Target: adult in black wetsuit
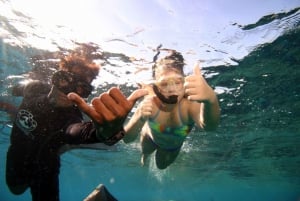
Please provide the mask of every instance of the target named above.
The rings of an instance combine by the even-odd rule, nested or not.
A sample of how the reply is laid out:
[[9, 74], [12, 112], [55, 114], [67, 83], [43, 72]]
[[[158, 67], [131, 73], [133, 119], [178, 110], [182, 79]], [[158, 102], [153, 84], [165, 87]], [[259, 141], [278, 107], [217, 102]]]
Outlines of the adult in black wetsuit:
[[[103, 143], [108, 145], [112, 145], [116, 143], [124, 136], [123, 127], [123, 123], [137, 99], [147, 94], [146, 90], [137, 90], [127, 98], [122, 93], [119, 89], [113, 88], [97, 97], [94, 98], [89, 106], [83, 99], [90, 95], [92, 88], [90, 84], [96, 77], [99, 71], [100, 67], [91, 61], [74, 54], [72, 54], [62, 59], [60, 63], [60, 70], [53, 75], [51, 86], [38, 81], [30, 82], [23, 90], [23, 99], [16, 116], [12, 130], [11, 137], [11, 143], [7, 152], [6, 181], [8, 186], [12, 193], [17, 194], [22, 194], [26, 189], [30, 188], [33, 201], [59, 201], [59, 185], [60, 151], [61, 147], [68, 144], [73, 145], [97, 143]], [[83, 116], [81, 111], [87, 114], [92, 120], [83, 122]]]

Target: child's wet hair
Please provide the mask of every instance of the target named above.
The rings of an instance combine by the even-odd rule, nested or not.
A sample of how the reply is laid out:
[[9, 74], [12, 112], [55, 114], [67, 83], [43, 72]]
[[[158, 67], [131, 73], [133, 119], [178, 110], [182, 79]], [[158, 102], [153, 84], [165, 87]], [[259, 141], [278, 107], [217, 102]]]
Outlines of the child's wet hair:
[[174, 50], [172, 50], [171, 53], [163, 58], [162, 58], [157, 61], [155, 61], [155, 63], [152, 67], [152, 77], [155, 78], [157, 74], [158, 69], [161, 68], [164, 70], [172, 70], [184, 75], [184, 71], [183, 68], [185, 64], [184, 61], [184, 59], [181, 53]]

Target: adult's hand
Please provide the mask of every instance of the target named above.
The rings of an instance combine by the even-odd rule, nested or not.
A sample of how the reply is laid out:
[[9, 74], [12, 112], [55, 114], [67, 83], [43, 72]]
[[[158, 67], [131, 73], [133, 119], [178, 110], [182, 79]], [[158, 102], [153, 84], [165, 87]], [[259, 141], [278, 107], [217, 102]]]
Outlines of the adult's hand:
[[75, 93], [68, 94], [68, 98], [77, 105], [79, 109], [90, 117], [96, 125], [99, 129], [99, 127], [103, 129], [103, 133], [110, 135], [120, 130], [128, 114], [131, 110], [138, 99], [148, 94], [148, 91], [144, 89], [135, 90], [127, 99], [123, 94], [118, 88], [114, 87], [107, 92], [100, 94], [99, 96], [92, 99], [91, 104], [87, 104], [80, 96]]

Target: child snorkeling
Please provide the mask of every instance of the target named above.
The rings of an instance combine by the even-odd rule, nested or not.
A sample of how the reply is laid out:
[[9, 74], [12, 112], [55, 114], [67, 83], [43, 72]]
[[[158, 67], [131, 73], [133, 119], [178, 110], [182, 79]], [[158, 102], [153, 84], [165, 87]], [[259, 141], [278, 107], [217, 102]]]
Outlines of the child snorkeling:
[[140, 137], [142, 152], [141, 164], [144, 165], [145, 161], [149, 155], [156, 151], [155, 156], [156, 165], [160, 169], [164, 169], [174, 162], [180, 151], [183, 143], [193, 127], [195, 125], [205, 130], [215, 130], [219, 123], [220, 113], [219, 103], [216, 94], [206, 81], [202, 75], [199, 66], [195, 65], [193, 74], [185, 77], [183, 69], [184, 65], [184, 58], [179, 52], [172, 50], [170, 54], [156, 62], [153, 67], [153, 77], [155, 83], [146, 87], [149, 91], [149, 95], [139, 104], [133, 116], [129, 121], [124, 128], [127, 134], [123, 140], [127, 143], [134, 141], [140, 132]]

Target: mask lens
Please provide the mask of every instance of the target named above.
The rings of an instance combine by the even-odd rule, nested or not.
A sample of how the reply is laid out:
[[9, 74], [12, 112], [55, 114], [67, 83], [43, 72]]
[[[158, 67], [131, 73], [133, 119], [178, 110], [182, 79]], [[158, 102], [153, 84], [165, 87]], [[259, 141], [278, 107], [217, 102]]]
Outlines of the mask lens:
[[52, 80], [53, 85], [54, 85], [64, 93], [67, 94], [71, 92], [73, 92], [77, 93], [83, 97], [85, 98], [89, 96], [93, 89], [92, 85], [87, 82], [86, 81], [75, 74], [70, 72], [64, 71], [58, 71], [53, 75]]
[[78, 81], [77, 84], [76, 88], [76, 92], [82, 96], [83, 98], [87, 98], [91, 93], [93, 89], [93, 86], [90, 84], [86, 82], [82, 81]]
[[156, 83], [156, 84], [162, 92], [167, 92], [172, 90], [179, 91], [183, 89], [184, 79], [183, 77], [177, 77], [175, 78], [163, 79]]
[[73, 91], [74, 91], [74, 79], [72, 74], [68, 72], [64, 71], [59, 71], [55, 73], [54, 73], [52, 77], [52, 84], [55, 86], [64, 93], [67, 94]]

